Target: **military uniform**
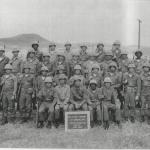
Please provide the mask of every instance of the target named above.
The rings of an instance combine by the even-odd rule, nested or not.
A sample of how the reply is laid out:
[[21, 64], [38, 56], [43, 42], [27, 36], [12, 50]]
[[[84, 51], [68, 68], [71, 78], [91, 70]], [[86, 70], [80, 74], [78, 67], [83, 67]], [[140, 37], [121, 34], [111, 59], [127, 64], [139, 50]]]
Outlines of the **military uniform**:
[[[55, 118], [58, 120], [60, 117], [60, 109], [63, 109], [64, 112], [68, 110], [68, 103], [70, 99], [70, 89], [69, 85], [65, 84], [62, 86], [60, 85], [56, 86], [56, 94], [58, 98], [55, 108]], [[63, 74], [62, 74], [59, 76], [59, 80], [62, 79], [66, 80], [67, 82], [67, 77]]]
[[[44, 122], [45, 120], [44, 113], [47, 109], [48, 111], [48, 120], [49, 124], [47, 124], [48, 126], [46, 127], [51, 127], [51, 123], [53, 122], [54, 124], [54, 108], [57, 101], [57, 96], [56, 91], [53, 87], [49, 88], [47, 88], [44, 84], [44, 87], [40, 90], [38, 94], [38, 98], [39, 98], [41, 103], [39, 109], [39, 122]], [[52, 79], [51, 77], [47, 77], [45, 81], [46, 84], [48, 82], [52, 84]]]
[[[142, 104], [141, 109], [141, 115], [143, 119], [145, 115], [146, 116], [150, 117], [149, 113], [150, 105], [150, 72], [148, 71], [149, 72], [144, 72], [140, 75], [141, 79], [141, 100]], [[150, 68], [150, 67], [149, 63], [145, 63], [144, 65], [143, 63], [143, 67], [147, 67]]]
[[[35, 96], [35, 78], [33, 74], [28, 73], [28, 74], [25, 73], [21, 75], [19, 79], [20, 80], [21, 88], [19, 103], [20, 109], [20, 113], [22, 121], [23, 122], [27, 121], [27, 119], [29, 119], [31, 114], [32, 108], [32, 99], [34, 94]], [[24, 70], [26, 68], [29, 68], [29, 66], [24, 66]]]
[[[134, 122], [135, 112], [135, 101], [138, 97], [139, 99], [141, 88], [141, 82], [140, 78], [136, 73], [132, 73], [132, 74], [128, 72], [127, 74], [126, 72], [123, 76], [123, 82], [125, 85], [125, 89], [124, 93], [125, 101], [124, 108], [125, 112], [125, 116], [126, 118], [131, 117], [131, 121]], [[128, 67], [130, 68], [131, 67], [135, 68], [135, 65], [134, 64], [130, 64]], [[129, 112], [130, 109], [130, 114]]]
[[[103, 50], [104, 46], [104, 44], [103, 43], [99, 43], [98, 42], [96, 51], [97, 57], [97, 61], [100, 63], [104, 61], [105, 52], [104, 49]], [[102, 46], [103, 48], [101, 48], [101, 49], [98, 47]]]
[[[80, 60], [83, 62], [87, 60], [88, 59], [88, 55], [86, 51], [87, 50], [87, 46], [85, 45], [81, 45], [80, 48], [81, 46], [80, 56]], [[86, 50], [85, 51], [81, 48], [85, 47]]]
[[[54, 43], [50, 43], [49, 46], [49, 53], [51, 58], [50, 61], [50, 62], [54, 63], [52, 62], [56, 61], [57, 57], [57, 53], [55, 49], [56, 48], [56, 44]], [[53, 50], [52, 48], [53, 46]]]
[[[109, 109], [115, 110], [115, 120], [119, 123], [120, 123], [121, 117], [120, 106], [120, 102], [117, 97], [116, 93], [113, 87], [110, 86], [108, 89], [105, 85], [100, 89], [99, 95], [100, 93], [101, 97], [102, 99], [103, 97], [102, 105], [103, 111], [102, 109], [103, 113], [102, 111], [103, 115], [103, 120], [106, 122], [110, 121], [109, 120]], [[111, 85], [111, 79], [108, 77], [104, 79], [104, 83], [110, 83]], [[105, 127], [107, 128], [110, 126]]]
[[[88, 105], [89, 103], [88, 108], [90, 111], [90, 120], [93, 121], [94, 119], [94, 110], [96, 110], [97, 121], [98, 121], [100, 122], [102, 118], [101, 117], [101, 96], [99, 95], [100, 91], [100, 89], [96, 87], [95, 91], [94, 89], [93, 91], [89, 86], [88, 91], [89, 102]], [[97, 82], [96, 80], [92, 80], [91, 79], [90, 84], [96, 84], [97, 87]]]
[[[8, 123], [7, 122], [7, 117], [10, 117], [10, 120], [14, 121], [15, 113], [15, 99], [17, 88], [17, 78], [11, 73], [9, 74], [7, 74], [3, 75], [1, 80], [2, 90], [1, 96], [2, 100], [3, 111], [2, 124]], [[5, 67], [5, 69], [8, 69], [12, 70], [12, 66], [9, 64], [8, 63]]]

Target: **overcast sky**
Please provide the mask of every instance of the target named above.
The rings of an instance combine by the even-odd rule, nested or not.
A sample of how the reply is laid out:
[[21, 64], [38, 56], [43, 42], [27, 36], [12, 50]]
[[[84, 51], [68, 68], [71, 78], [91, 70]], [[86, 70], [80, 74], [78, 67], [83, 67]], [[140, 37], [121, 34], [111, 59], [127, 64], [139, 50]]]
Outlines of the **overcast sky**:
[[18, 34], [27, 33], [36, 33], [50, 40], [58, 42], [72, 41], [73, 42], [95, 42], [102, 41], [105, 43], [111, 43], [118, 38], [124, 46], [125, 45], [137, 44], [137, 35], [138, 27], [137, 18], [141, 18], [143, 20], [142, 27], [142, 39], [141, 43], [146, 46], [150, 46], [150, 4], [149, 0], [0, 0], [0, 37], [6, 37], [13, 36]]

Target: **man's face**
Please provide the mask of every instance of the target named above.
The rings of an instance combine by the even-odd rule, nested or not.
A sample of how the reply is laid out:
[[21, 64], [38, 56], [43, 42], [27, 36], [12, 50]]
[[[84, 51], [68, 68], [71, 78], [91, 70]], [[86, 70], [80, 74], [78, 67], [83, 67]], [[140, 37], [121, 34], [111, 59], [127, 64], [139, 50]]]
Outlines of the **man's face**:
[[128, 59], [127, 54], [123, 54], [122, 56], [121, 54], [121, 59], [127, 59], [127, 57]]
[[19, 52], [15, 51], [17, 52], [13, 52], [13, 56], [16, 57], [18, 57]]
[[0, 51], [0, 56], [3, 56], [4, 52], [2, 51]]
[[143, 69], [144, 72], [149, 72], [149, 67], [144, 66]]
[[29, 68], [25, 68], [24, 71], [26, 74], [30, 72], [30, 69]]
[[44, 56], [43, 59], [45, 61], [49, 61], [50, 59], [50, 57], [48, 56]]
[[59, 81], [61, 85], [64, 85], [65, 83], [65, 79], [60, 79]]
[[83, 49], [81, 50], [85, 52], [87, 48], [84, 46], [80, 48]]
[[55, 46], [53, 45], [49, 47], [50, 51], [55, 51]]
[[73, 60], [77, 61], [79, 58], [79, 56], [74, 55], [73, 58]]
[[43, 77], [44, 76], [46, 76], [48, 71], [44, 70], [42, 72]]
[[111, 66], [110, 69], [111, 72], [115, 72], [116, 71], [116, 67], [115, 66]]
[[9, 74], [13, 71], [10, 69], [6, 69], [6, 73]]
[[134, 73], [135, 69], [132, 67], [133, 68], [129, 68], [129, 73]]
[[81, 80], [76, 80], [75, 82], [75, 86], [78, 87], [81, 85]]
[[96, 88], [96, 84], [92, 83], [91, 82], [90, 86], [92, 90], [95, 90]]
[[59, 74], [63, 74], [64, 72], [63, 68], [62, 70], [61, 68], [59, 71]]
[[111, 85], [111, 83], [107, 82], [106, 81], [105, 85], [108, 89]]
[[97, 48], [100, 50], [103, 50], [103, 45], [99, 45]]
[[136, 53], [136, 57], [139, 58], [141, 58], [142, 54], [141, 56], [141, 53], [137, 52], [139, 53]]
[[81, 70], [77, 69], [75, 69], [75, 74], [77, 75], [81, 74]]
[[95, 56], [90, 56], [90, 60], [92, 61], [96, 60]]
[[105, 58], [106, 61], [112, 60], [112, 56], [108, 55], [106, 55]]
[[114, 49], [120, 49], [120, 45], [119, 44], [115, 44], [113, 45]]
[[67, 51], [70, 51], [71, 47], [71, 45], [67, 45], [65, 46]]
[[36, 53], [30, 52], [30, 56], [29, 54], [30, 58], [32, 58], [36, 55], [34, 54]]
[[52, 87], [52, 83], [51, 82], [47, 82], [45, 83], [47, 88], [51, 88]]
[[96, 73], [94, 74], [98, 73], [99, 69], [97, 68], [92, 68], [92, 73]]
[[60, 55], [58, 57], [58, 61], [63, 62], [64, 61], [64, 57]]
[[32, 46], [34, 50], [37, 50], [38, 49], [38, 45], [37, 44], [33, 44]]

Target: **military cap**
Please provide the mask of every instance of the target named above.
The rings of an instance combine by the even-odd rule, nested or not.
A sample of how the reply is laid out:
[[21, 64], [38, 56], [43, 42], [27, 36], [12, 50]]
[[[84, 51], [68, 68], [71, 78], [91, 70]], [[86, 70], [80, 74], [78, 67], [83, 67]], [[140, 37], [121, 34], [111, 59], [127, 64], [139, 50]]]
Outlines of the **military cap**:
[[105, 56], [112, 56], [113, 58], [113, 55], [111, 51], [107, 51], [106, 53], [105, 51]]
[[121, 45], [120, 41], [116, 40], [113, 44], [114, 45]]
[[59, 76], [59, 80], [63, 79], [66, 80], [67, 80], [67, 76], [64, 74], [60, 74]]
[[107, 76], [104, 80], [104, 83], [112, 83], [111, 79], [108, 77]]
[[13, 69], [12, 66], [13, 65], [7, 64], [5, 65], [5, 69], [9, 69], [12, 70]]
[[29, 49], [28, 53], [35, 53], [35, 50], [33, 49]]
[[57, 70], [65, 70], [65, 69], [64, 65], [59, 65], [57, 68]]
[[82, 69], [80, 65], [75, 65], [74, 70], [81, 70]]
[[110, 67], [114, 67], [117, 68], [117, 64], [115, 62], [111, 62], [109, 65], [109, 69]]
[[0, 46], [0, 51], [6, 52], [5, 51], [5, 47], [4, 46]]
[[32, 43], [32, 47], [34, 45], [38, 45], [39, 47], [39, 41], [33, 41]]
[[96, 63], [92, 65], [92, 70], [93, 68], [100, 69], [100, 66]]
[[97, 86], [97, 81], [94, 79], [90, 80], [90, 83], [88, 84], [96, 84]]
[[48, 71], [48, 68], [46, 66], [42, 66], [41, 71]]
[[128, 55], [129, 54], [125, 51], [122, 51], [120, 55], [120, 56], [124, 55]]
[[142, 67], [149, 67], [150, 69], [150, 65], [149, 62], [144, 62], [146, 63], [143, 63]]
[[87, 45], [83, 44], [79, 46], [82, 47], [80, 48], [85, 47], [87, 48]]
[[43, 55], [43, 57], [47, 57], [46, 56], [50, 57], [50, 54], [48, 52], [44, 52]]
[[98, 47], [102, 45], [104, 48], [104, 44], [101, 42], [97, 44], [97, 48]]
[[27, 64], [26, 63], [23, 67], [23, 69], [30, 69], [30, 66]]
[[46, 83], [52, 83], [53, 81], [51, 77], [46, 77], [44, 81]]
[[135, 50], [135, 54], [136, 56], [139, 52], [141, 55], [143, 54], [141, 50], [137, 50], [136, 52]]
[[56, 44], [53, 42], [49, 44], [49, 47], [54, 46], [56, 47]]
[[134, 63], [130, 63], [128, 66], [128, 68], [135, 68], [136, 67]]
[[67, 45], [71, 46], [71, 43], [70, 42], [66, 42], [64, 46], [68, 46]]

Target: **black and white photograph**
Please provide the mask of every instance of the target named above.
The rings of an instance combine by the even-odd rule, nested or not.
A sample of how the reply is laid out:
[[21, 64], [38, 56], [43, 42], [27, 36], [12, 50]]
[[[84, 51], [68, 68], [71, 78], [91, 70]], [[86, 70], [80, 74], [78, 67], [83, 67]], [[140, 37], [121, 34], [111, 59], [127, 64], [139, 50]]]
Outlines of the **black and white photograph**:
[[47, 149], [150, 149], [150, 0], [0, 0], [0, 148], [34, 148], [38, 149], [42, 148]]

